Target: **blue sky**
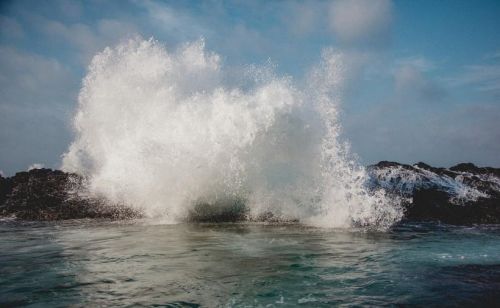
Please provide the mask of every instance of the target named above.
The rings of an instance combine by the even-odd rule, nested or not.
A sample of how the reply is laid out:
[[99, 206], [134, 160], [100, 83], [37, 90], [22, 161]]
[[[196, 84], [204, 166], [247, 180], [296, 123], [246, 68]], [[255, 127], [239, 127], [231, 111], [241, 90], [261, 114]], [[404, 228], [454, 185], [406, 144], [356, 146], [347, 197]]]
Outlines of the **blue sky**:
[[343, 137], [351, 142], [353, 150], [365, 164], [388, 159], [412, 164], [421, 160], [434, 165], [449, 166], [458, 162], [470, 161], [480, 165], [500, 166], [500, 5], [500, 1], [400, 1], [378, 0], [323, 1], [2, 1], [0, 5], [0, 169], [6, 174], [25, 169], [33, 163], [40, 163], [52, 168], [60, 166], [60, 157], [72, 139], [71, 118], [76, 106], [81, 80], [93, 55], [104, 48], [136, 35], [148, 38], [152, 36], [170, 47], [204, 37], [207, 48], [220, 54], [225, 65], [263, 64], [270, 60], [275, 64], [278, 72], [300, 80], [311, 65], [317, 62], [324, 48], [331, 47], [347, 53], [346, 74], [348, 84], [342, 105]]

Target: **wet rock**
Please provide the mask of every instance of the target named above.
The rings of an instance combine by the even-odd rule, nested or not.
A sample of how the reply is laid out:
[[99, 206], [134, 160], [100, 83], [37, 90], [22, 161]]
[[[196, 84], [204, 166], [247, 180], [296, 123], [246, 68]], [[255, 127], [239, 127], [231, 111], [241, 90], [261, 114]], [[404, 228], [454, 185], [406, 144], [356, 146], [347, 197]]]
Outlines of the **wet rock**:
[[406, 220], [435, 221], [452, 224], [500, 223], [500, 168], [478, 167], [470, 163], [459, 164], [450, 168], [436, 168], [421, 162], [414, 165], [408, 165], [391, 162], [383, 161], [367, 168], [371, 178], [370, 186], [374, 189], [381, 188], [392, 194], [402, 197], [406, 200], [404, 204]]
[[[373, 189], [382, 189], [406, 200], [403, 205], [405, 209], [405, 219], [419, 221], [438, 221], [453, 224], [500, 223], [500, 169], [476, 166], [469, 163], [460, 164], [449, 168], [436, 168], [423, 163], [412, 165], [401, 164], [394, 162], [383, 161], [367, 168], [370, 176], [369, 186]], [[91, 218], [121, 219], [138, 217], [142, 214], [122, 205], [111, 205], [103, 199], [95, 198], [83, 193], [85, 190], [84, 179], [77, 175], [49, 169], [36, 169], [26, 172], [19, 172], [15, 176], [6, 178], [0, 176], [0, 217], [13, 217], [26, 220], [53, 220]], [[195, 205], [189, 214], [188, 221], [203, 222], [239, 221], [248, 219], [248, 212], [244, 200], [220, 200], [211, 203], [201, 202]], [[269, 214], [255, 219], [267, 221], [284, 221]]]
[[110, 205], [97, 198], [84, 197], [79, 193], [82, 189], [83, 179], [77, 175], [49, 169], [35, 169], [25, 172], [19, 172], [14, 177], [0, 179], [0, 217], [12, 217], [25, 220], [56, 220], [90, 218], [97, 218], [120, 219], [134, 217], [138, 215], [136, 211], [121, 205]]
[[232, 199], [215, 200], [211, 202], [197, 202], [190, 211], [188, 216], [187, 221], [192, 222], [208, 222], [212, 223], [229, 222], [236, 222], [246, 220], [248, 210], [245, 201], [241, 199], [236, 198]]
[[5, 178], [0, 175], [0, 205], [4, 203], [6, 199], [7, 195], [10, 191], [11, 189], [11, 182], [10, 180]]

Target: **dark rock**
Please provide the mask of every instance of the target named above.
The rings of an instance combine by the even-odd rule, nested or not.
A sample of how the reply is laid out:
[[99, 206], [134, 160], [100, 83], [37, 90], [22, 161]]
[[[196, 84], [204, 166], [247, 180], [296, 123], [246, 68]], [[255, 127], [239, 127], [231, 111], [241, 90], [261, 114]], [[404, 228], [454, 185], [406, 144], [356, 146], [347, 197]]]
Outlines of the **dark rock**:
[[9, 179], [3, 178], [1, 175], [0, 177], [0, 205], [4, 203], [8, 194], [9, 194], [12, 188], [11, 182]]
[[216, 200], [212, 202], [200, 202], [196, 203], [189, 213], [188, 219], [187, 220], [191, 222], [209, 222], [213, 223], [226, 222], [236, 222], [246, 220], [248, 210], [245, 201], [241, 199], [235, 198], [231, 199]]
[[[401, 164], [394, 162], [383, 161], [367, 168], [370, 176], [369, 186], [373, 189], [383, 189], [388, 193], [404, 198], [405, 220], [424, 221], [438, 221], [453, 224], [500, 223], [500, 169], [476, 166], [470, 163], [457, 165], [450, 168], [436, 168], [423, 163], [412, 165]], [[142, 214], [123, 205], [111, 205], [103, 199], [87, 197], [80, 192], [85, 191], [84, 178], [78, 175], [50, 169], [36, 169], [28, 172], [20, 172], [9, 178], [0, 177], [0, 216], [29, 220], [54, 220], [88, 218], [100, 218], [121, 219], [138, 217]], [[219, 200], [211, 203], [201, 202], [195, 205], [189, 215], [188, 221], [204, 222], [238, 221], [247, 219], [248, 213], [244, 200]], [[258, 218], [266, 221], [283, 220], [278, 217], [264, 215]]]
[[406, 217], [407, 220], [435, 220], [451, 224], [460, 224], [458, 225], [477, 223], [496, 223], [500, 222], [500, 204], [498, 204], [498, 198], [496, 201], [489, 198], [480, 198], [473, 202], [469, 202], [463, 205], [459, 205], [449, 202], [450, 196], [446, 192], [434, 189], [422, 189], [415, 192], [413, 196], [413, 203], [407, 208]]
[[374, 189], [382, 188], [391, 194], [397, 195], [407, 200], [404, 204], [406, 220], [427, 221], [438, 221], [451, 224], [461, 224], [500, 223], [500, 168], [478, 167], [470, 163], [459, 164], [450, 168], [436, 168], [421, 162], [412, 166], [398, 163], [384, 161], [368, 167], [368, 171], [371, 177], [370, 185]]
[[454, 166], [450, 168], [451, 171], [460, 172], [464, 172], [474, 174], [492, 174], [498, 177], [500, 177], [500, 168], [482, 167], [478, 167], [471, 163], [462, 163]]
[[89, 218], [99, 218], [120, 219], [134, 217], [140, 214], [135, 211], [122, 205], [110, 205], [100, 199], [80, 196], [78, 192], [83, 189], [83, 178], [75, 174], [66, 173], [58, 170], [44, 169], [36, 169], [26, 172], [20, 172], [10, 178], [0, 180], [0, 217], [12, 217], [25, 220], [55, 220]]
[[450, 170], [454, 171], [463, 172], [469, 172], [473, 173], [477, 172], [479, 168], [477, 167], [472, 163], [461, 163], [454, 166], [450, 167]]

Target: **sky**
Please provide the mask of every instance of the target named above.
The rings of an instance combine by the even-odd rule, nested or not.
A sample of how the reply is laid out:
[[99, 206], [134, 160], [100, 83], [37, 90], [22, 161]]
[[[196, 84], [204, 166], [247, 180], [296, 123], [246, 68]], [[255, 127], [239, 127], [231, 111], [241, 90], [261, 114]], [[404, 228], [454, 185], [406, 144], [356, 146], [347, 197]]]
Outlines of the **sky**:
[[82, 79], [93, 56], [108, 46], [113, 46], [132, 37], [154, 38], [172, 48], [184, 43], [204, 38], [207, 49], [218, 53], [226, 66], [273, 63], [278, 73], [300, 80], [310, 67], [317, 62], [325, 48], [333, 48], [346, 54], [346, 83], [341, 109], [342, 137], [349, 142], [363, 165], [385, 160], [413, 163], [423, 161], [432, 165], [448, 167], [460, 162], [471, 162], [483, 166], [500, 166], [500, 1], [425, 0], [415, 1], [368, 0], [308, 1], [107, 1], [98, 0], [76, 1], [28, 1], [0, 1], [0, 171], [7, 176], [37, 164], [52, 168], [60, 168], [61, 158], [73, 138], [72, 120]]

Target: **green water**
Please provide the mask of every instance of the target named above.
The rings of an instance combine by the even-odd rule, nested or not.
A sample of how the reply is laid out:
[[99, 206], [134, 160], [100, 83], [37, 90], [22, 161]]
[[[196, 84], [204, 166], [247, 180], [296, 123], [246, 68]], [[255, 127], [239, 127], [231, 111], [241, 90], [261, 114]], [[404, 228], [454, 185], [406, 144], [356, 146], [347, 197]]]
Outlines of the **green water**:
[[213, 307], [217, 306], [240, 307], [338, 306], [403, 305], [407, 304], [444, 306], [480, 304], [493, 306], [500, 301], [500, 226], [456, 227], [429, 224], [402, 224], [387, 232], [371, 233], [358, 230], [333, 230], [312, 228], [296, 225], [232, 224], [194, 224], [162, 225], [147, 221], [123, 222], [91, 221], [75, 221], [59, 223], [19, 223], [4, 221], [0, 223], [0, 306], [58, 307], [63, 306], [132, 306]]

